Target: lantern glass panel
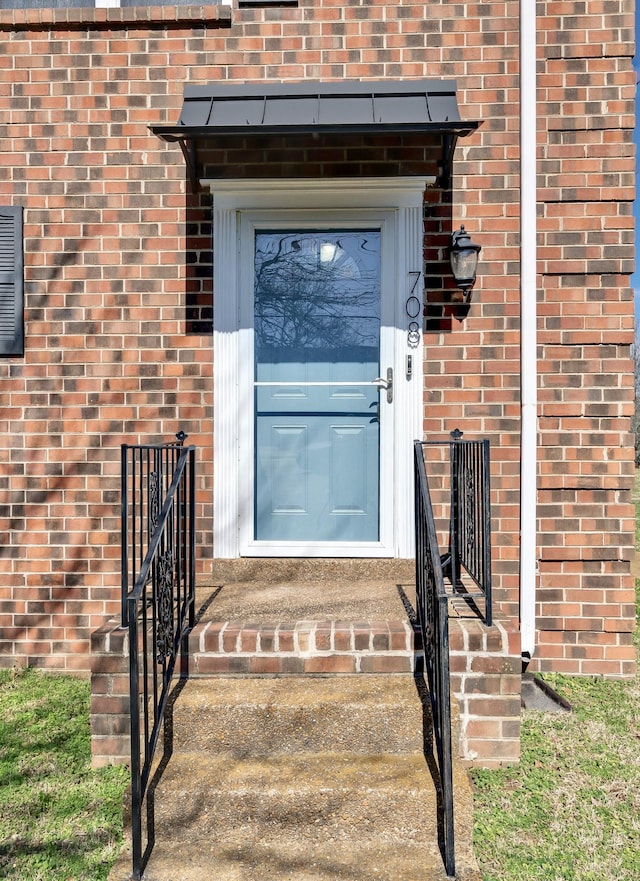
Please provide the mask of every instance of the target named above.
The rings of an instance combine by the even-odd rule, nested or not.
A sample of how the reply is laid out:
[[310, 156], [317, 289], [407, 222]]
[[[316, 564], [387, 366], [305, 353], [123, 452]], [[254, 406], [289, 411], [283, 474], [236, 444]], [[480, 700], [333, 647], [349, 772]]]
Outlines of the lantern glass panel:
[[476, 249], [464, 249], [459, 251], [452, 251], [451, 256], [451, 262], [452, 272], [457, 282], [471, 281], [474, 279], [477, 265], [478, 255]]

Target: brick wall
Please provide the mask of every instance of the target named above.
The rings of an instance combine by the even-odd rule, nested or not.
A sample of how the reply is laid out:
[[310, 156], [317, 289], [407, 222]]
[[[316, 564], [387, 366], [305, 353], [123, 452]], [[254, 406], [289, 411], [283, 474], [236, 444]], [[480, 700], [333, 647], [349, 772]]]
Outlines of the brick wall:
[[211, 547], [212, 477], [211, 217], [206, 205], [187, 194], [182, 154], [166, 148], [147, 128], [176, 117], [189, 71], [207, 72], [213, 62], [209, 42], [228, 30], [228, 9], [161, 8], [148, 15], [146, 10], [0, 11], [0, 203], [25, 205], [26, 357], [0, 361], [0, 506], [0, 609], [0, 661], [88, 671], [91, 632], [117, 611], [119, 588], [119, 444], [171, 440], [180, 428], [199, 449], [200, 572], [207, 568], [206, 549]]
[[631, 637], [635, 598], [629, 564], [633, 556], [634, 516], [630, 495], [634, 472], [629, 420], [633, 412], [633, 372], [628, 350], [633, 338], [633, 303], [628, 277], [633, 268], [634, 149], [632, 141], [635, 77], [630, 65], [633, 50], [633, 3], [596, 3], [545, 2], [540, 20], [539, 100], [545, 111], [538, 124], [539, 273], [540, 467], [539, 490], [539, 667], [570, 672], [626, 674], [634, 670]]
[[[494, 588], [499, 611], [517, 627], [519, 579], [519, 328], [518, 1], [481, 3], [302, 0], [297, 8], [243, 10], [195, 6], [112, 10], [0, 11], [0, 203], [25, 205], [27, 353], [23, 359], [0, 360], [0, 613], [0, 661], [87, 670], [90, 633], [118, 610], [118, 444], [171, 438], [182, 427], [199, 449], [199, 575], [211, 572], [212, 466], [211, 199], [189, 193], [181, 151], [154, 138], [147, 126], [176, 122], [187, 82], [409, 77], [456, 78], [462, 114], [484, 124], [457, 147], [452, 193], [429, 193], [425, 206], [426, 331], [425, 433], [443, 437], [454, 427], [493, 440]], [[633, 394], [628, 356], [633, 310], [628, 283], [632, 252], [633, 4], [590, 0], [588, 4], [539, 1], [539, 95], [540, 573], [540, 665], [580, 672], [626, 673], [630, 668], [632, 509], [629, 494], [633, 465], [629, 423]], [[451, 284], [444, 264], [449, 232], [462, 222], [483, 246], [480, 273], [470, 313], [460, 322], [450, 307]]]

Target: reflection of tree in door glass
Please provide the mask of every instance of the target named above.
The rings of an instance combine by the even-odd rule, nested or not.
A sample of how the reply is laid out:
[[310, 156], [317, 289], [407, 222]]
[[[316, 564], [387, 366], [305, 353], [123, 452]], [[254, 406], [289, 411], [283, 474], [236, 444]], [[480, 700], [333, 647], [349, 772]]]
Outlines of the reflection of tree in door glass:
[[380, 230], [341, 231], [261, 232], [256, 234], [255, 267], [255, 331], [258, 350], [270, 349], [272, 357], [275, 349], [286, 350], [286, 359], [297, 358], [301, 350], [306, 350], [306, 359], [339, 360], [360, 360], [363, 347], [377, 349], [380, 329]]

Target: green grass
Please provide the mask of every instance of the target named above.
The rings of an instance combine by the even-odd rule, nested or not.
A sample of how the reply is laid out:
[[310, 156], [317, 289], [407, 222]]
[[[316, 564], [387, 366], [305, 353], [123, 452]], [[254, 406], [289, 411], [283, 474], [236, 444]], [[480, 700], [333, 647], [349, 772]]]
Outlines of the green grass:
[[[636, 469], [634, 489], [632, 493], [632, 499], [634, 503], [636, 512], [635, 523], [635, 541], [636, 555], [635, 570], [637, 574], [640, 570], [639, 566], [640, 556], [640, 469]], [[634, 641], [638, 652], [639, 664], [640, 667], [640, 578], [636, 577], [635, 583], [636, 597], [636, 630], [634, 636]]]
[[523, 715], [521, 764], [517, 767], [495, 771], [474, 771], [475, 795], [474, 845], [485, 881], [634, 881], [640, 880], [640, 685], [637, 680], [613, 682], [594, 678], [574, 678], [556, 675], [544, 678], [573, 705], [573, 713], [559, 715], [526, 710]]
[[[543, 678], [572, 704], [573, 713], [557, 715], [530, 710], [522, 713], [521, 765], [496, 771], [472, 771], [475, 796], [474, 847], [485, 881], [640, 881], [640, 677], [624, 681], [611, 681], [600, 678], [547, 675]], [[636, 545], [640, 548], [640, 472], [637, 472], [634, 500], [636, 504]], [[640, 579], [636, 579], [637, 612], [640, 616]], [[640, 630], [635, 633], [635, 645], [640, 650]]]
[[90, 765], [89, 682], [68, 676], [47, 675], [31, 670], [19, 673], [3, 670], [0, 674], [0, 878], [16, 881], [103, 881], [119, 851], [122, 838], [122, 795], [128, 779], [127, 769], [117, 766], [92, 771]]

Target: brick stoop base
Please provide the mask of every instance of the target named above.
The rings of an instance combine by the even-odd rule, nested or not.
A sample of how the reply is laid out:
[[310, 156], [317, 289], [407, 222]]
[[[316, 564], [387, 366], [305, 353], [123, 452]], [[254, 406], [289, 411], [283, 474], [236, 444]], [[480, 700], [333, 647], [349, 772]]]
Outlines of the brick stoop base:
[[460, 757], [469, 764], [481, 767], [493, 767], [518, 762], [520, 755], [520, 723], [522, 668], [520, 649], [520, 633], [509, 632], [499, 620], [489, 629], [476, 617], [469, 617], [468, 610], [463, 601], [453, 600], [449, 622], [451, 690], [460, 704]]
[[[331, 620], [301, 620], [272, 624], [244, 621], [200, 621], [190, 635], [190, 677], [197, 678], [216, 676], [272, 676], [386, 674], [412, 674], [421, 658], [420, 638], [407, 619], [351, 621]], [[460, 757], [470, 764], [489, 767], [518, 761], [519, 751], [521, 665], [519, 653], [507, 631], [499, 622], [488, 630], [476, 617], [465, 617], [465, 606], [453, 604], [450, 620], [451, 688], [460, 705]], [[129, 754], [128, 687], [128, 633], [113, 619], [92, 635], [92, 745], [94, 766], [125, 761]]]

